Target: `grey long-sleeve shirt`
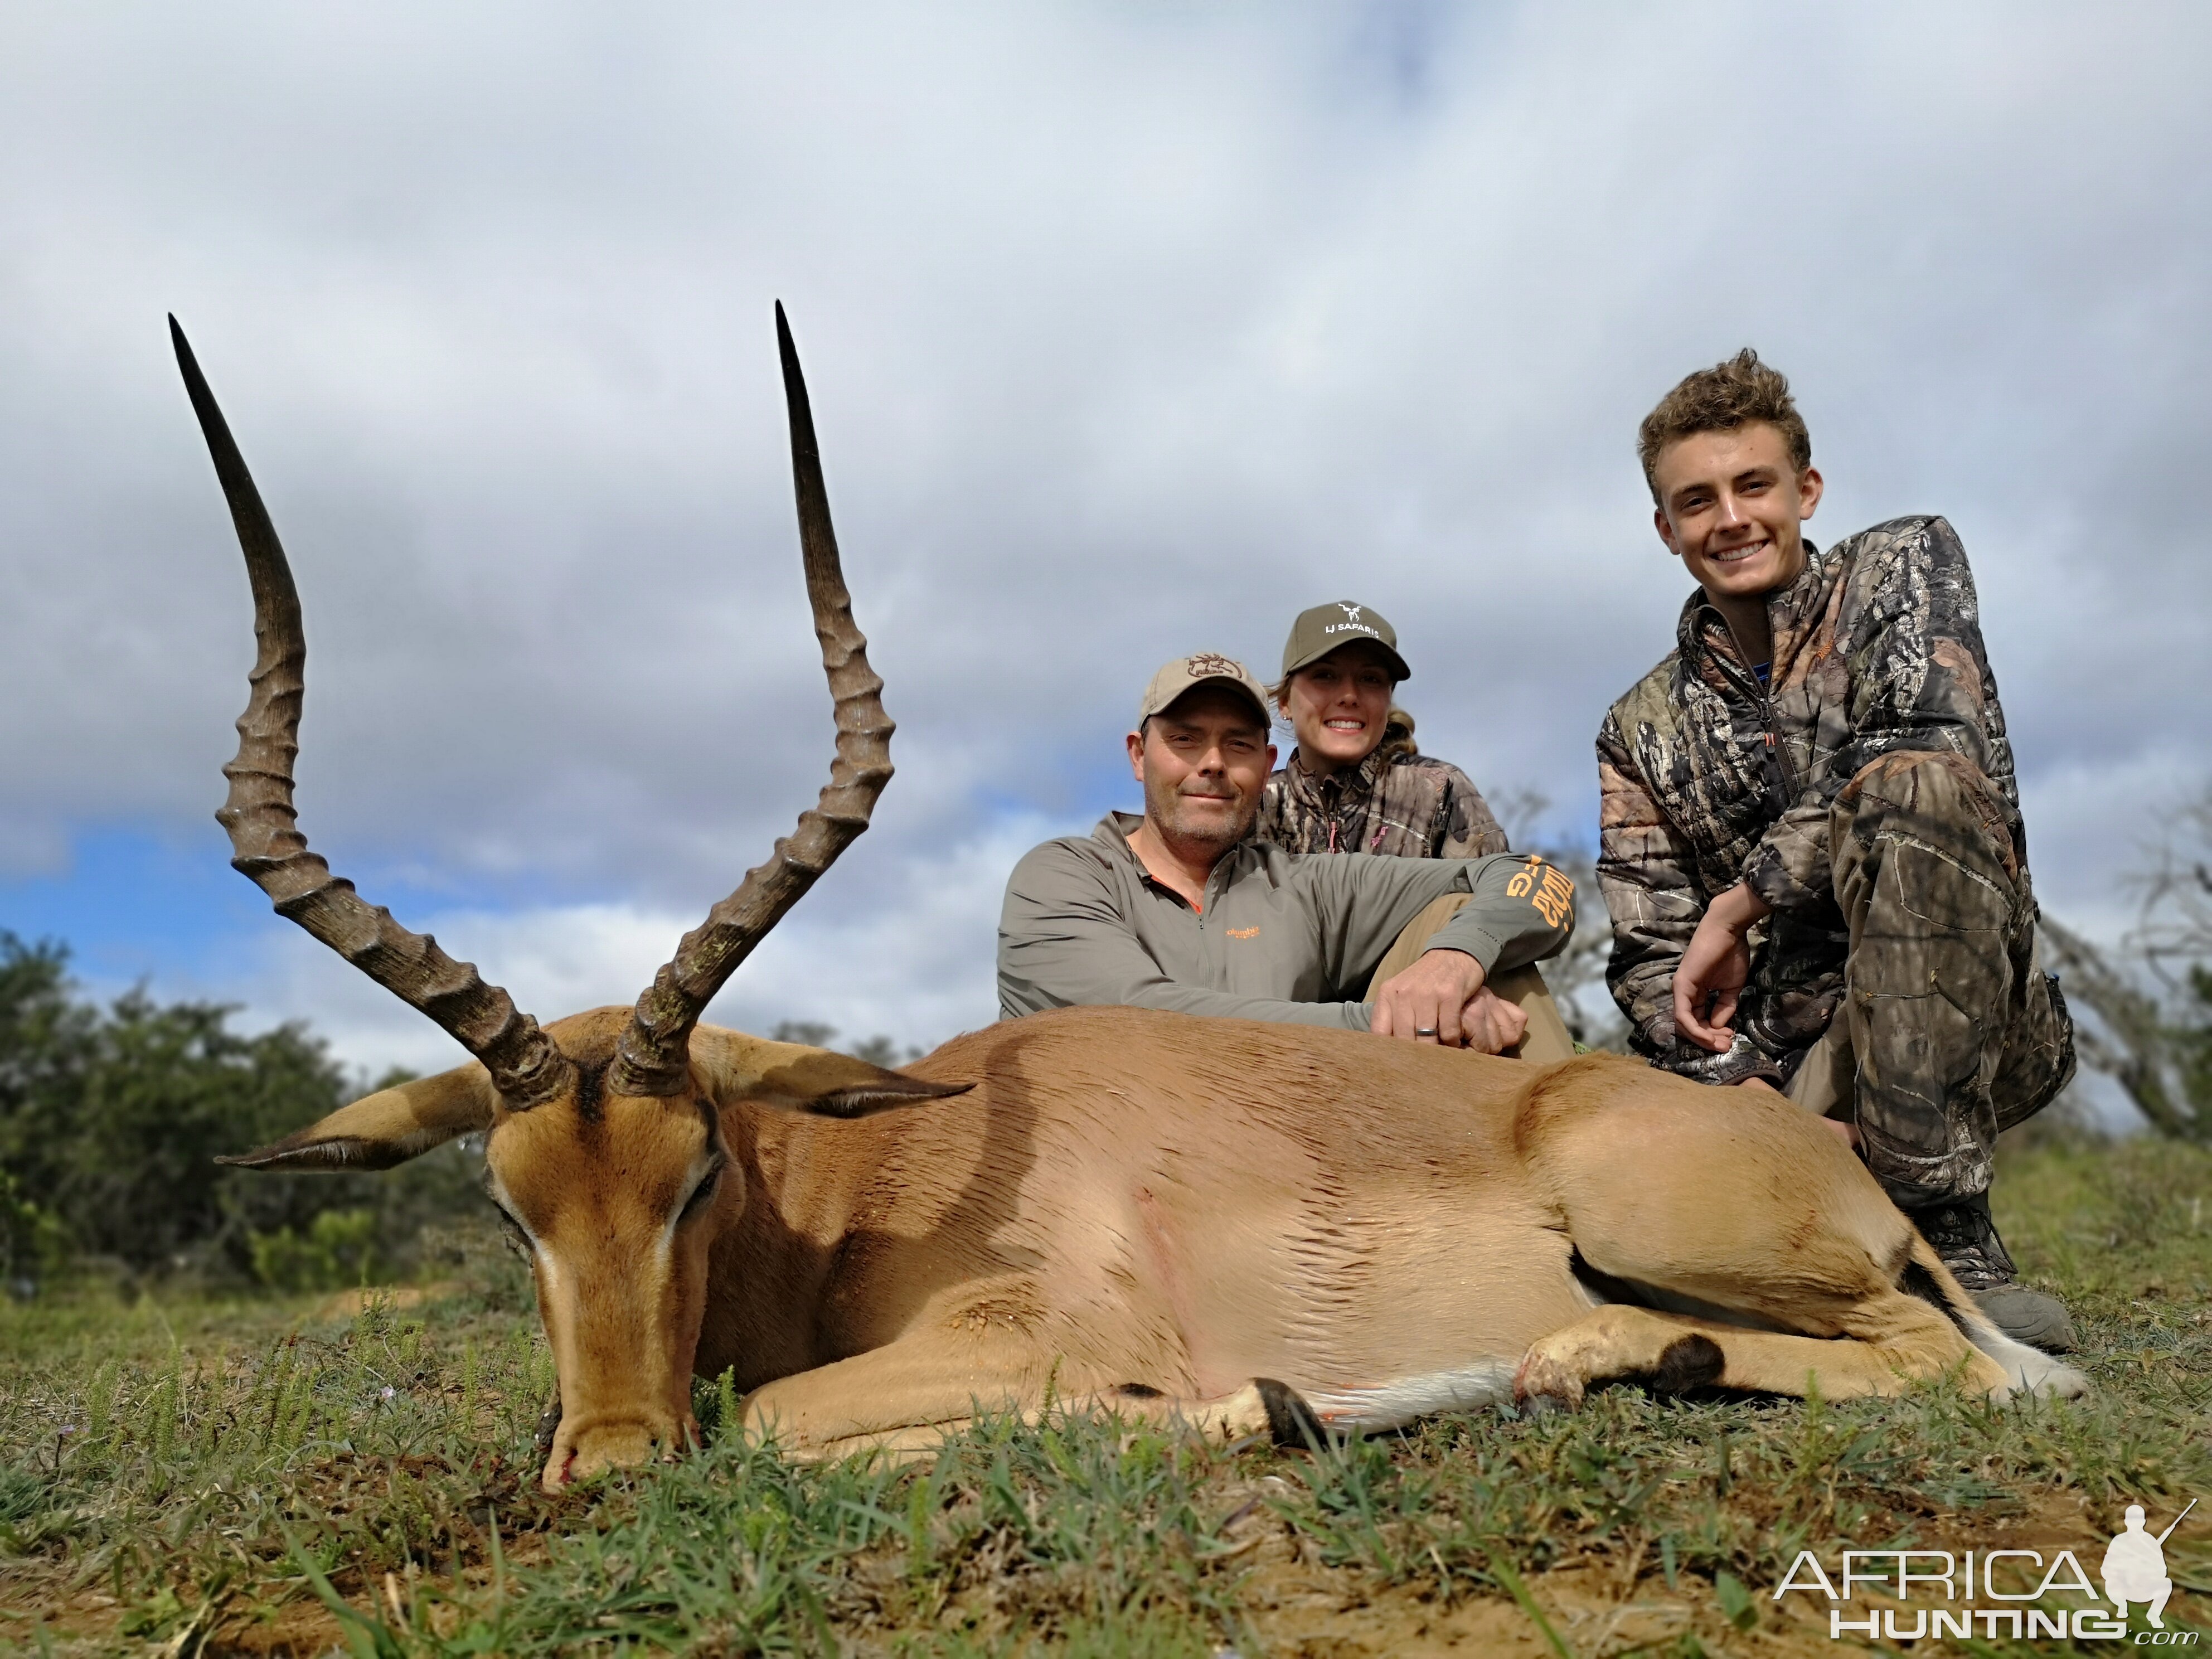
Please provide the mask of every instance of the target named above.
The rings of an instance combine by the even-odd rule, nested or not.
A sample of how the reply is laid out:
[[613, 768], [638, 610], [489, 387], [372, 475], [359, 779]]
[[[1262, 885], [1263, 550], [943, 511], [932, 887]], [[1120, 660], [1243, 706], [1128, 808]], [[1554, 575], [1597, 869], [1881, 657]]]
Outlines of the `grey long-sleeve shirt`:
[[1127, 841], [1142, 820], [1133, 814], [1109, 813], [1090, 837], [1064, 837], [1039, 845], [1018, 863], [1007, 886], [999, 933], [998, 977], [1002, 1018], [1072, 1005], [1131, 1005], [1199, 1014], [1368, 1030], [1370, 1007], [1355, 999], [1405, 926], [1433, 900], [1459, 890], [1474, 896], [1429, 945], [1472, 955], [1489, 974], [1529, 964], [1564, 948], [1574, 926], [1571, 883], [1543, 859], [1508, 854], [1473, 860], [1422, 860], [1361, 854], [1291, 854], [1268, 842], [1244, 842], [1225, 854], [1209, 876], [1202, 914], [1147, 873]]

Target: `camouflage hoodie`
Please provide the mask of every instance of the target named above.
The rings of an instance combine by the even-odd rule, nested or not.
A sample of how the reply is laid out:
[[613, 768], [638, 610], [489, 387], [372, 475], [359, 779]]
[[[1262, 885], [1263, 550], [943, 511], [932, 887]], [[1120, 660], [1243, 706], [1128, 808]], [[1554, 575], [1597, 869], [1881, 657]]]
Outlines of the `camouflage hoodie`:
[[1469, 859], [1509, 851], [1507, 837], [1479, 790], [1460, 769], [1427, 756], [1392, 754], [1385, 744], [1358, 765], [1320, 779], [1306, 769], [1298, 751], [1268, 779], [1255, 835], [1295, 854], [1364, 852], [1401, 857]]
[[[1909, 517], [1880, 525], [1809, 556], [1801, 577], [1768, 599], [1774, 649], [1767, 688], [1740, 659], [1724, 621], [1698, 592], [1684, 605], [1675, 648], [1610, 710], [1596, 741], [1602, 793], [1599, 878], [1615, 929], [1607, 984], [1631, 1023], [1634, 1048], [1668, 1069], [1719, 1083], [1759, 1074], [1783, 1080], [1828, 1025], [1841, 993], [1848, 935], [1834, 896], [1828, 843], [1830, 808], [1841, 787], [1871, 761], [1891, 751], [1955, 751], [1994, 782], [2008, 835], [2025, 883], [2025, 848], [2010, 746], [1979, 629], [1976, 592], [1960, 541], [1942, 517]], [[1741, 880], [1773, 909], [1759, 934], [1730, 1053], [1718, 1055], [1676, 1040], [1671, 1004], [1673, 971], [1711, 898]]]

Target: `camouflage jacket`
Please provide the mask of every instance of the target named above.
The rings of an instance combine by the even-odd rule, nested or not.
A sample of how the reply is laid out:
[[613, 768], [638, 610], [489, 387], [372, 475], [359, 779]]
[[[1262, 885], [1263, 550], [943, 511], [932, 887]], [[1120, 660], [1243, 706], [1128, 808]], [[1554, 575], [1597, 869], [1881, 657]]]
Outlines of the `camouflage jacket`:
[[[1976, 591], [1961, 544], [1942, 517], [1910, 517], [1882, 524], [1809, 556], [1801, 577], [1768, 599], [1774, 652], [1766, 688], [1740, 659], [1724, 621], [1698, 592], [1684, 605], [1675, 648], [1610, 710], [1597, 739], [1601, 799], [1599, 878], [1615, 933], [1607, 984], [1631, 1024], [1633, 1047], [1667, 1068], [1717, 1083], [1759, 1074], [1782, 1081], [1828, 1025], [1841, 994], [1848, 935], [1833, 891], [1828, 842], [1830, 805], [1863, 766], [1890, 751], [1955, 751], [1993, 781], [2025, 878], [2025, 851], [2010, 745], [1980, 632]], [[1747, 883], [1774, 912], [1753, 939], [1753, 966], [1736, 1021], [1735, 1048], [1720, 1055], [1676, 1040], [1671, 1003], [1674, 971], [1711, 899], [1739, 882]]]
[[1358, 766], [1319, 779], [1306, 770], [1295, 750], [1289, 763], [1272, 775], [1267, 785], [1255, 836], [1293, 853], [1357, 852], [1406, 857], [1469, 859], [1509, 851], [1507, 838], [1474, 784], [1454, 765], [1419, 755], [1390, 757], [1380, 747]]

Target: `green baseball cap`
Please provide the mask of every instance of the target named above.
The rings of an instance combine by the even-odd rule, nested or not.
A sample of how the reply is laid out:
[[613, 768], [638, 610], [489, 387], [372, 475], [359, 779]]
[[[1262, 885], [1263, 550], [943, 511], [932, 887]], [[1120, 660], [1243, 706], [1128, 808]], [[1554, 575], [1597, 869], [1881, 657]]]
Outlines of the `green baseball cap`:
[[1268, 724], [1271, 717], [1265, 688], [1250, 669], [1238, 660], [1219, 653], [1202, 653], [1175, 659], [1161, 667], [1151, 679], [1140, 700], [1136, 722], [1140, 729], [1146, 720], [1166, 709], [1186, 692], [1201, 684], [1218, 683], [1246, 695], [1256, 707], [1263, 726]]
[[1301, 612], [1293, 623], [1284, 651], [1282, 673], [1285, 678], [1346, 645], [1364, 639], [1382, 646], [1399, 681], [1410, 678], [1412, 672], [1396, 649], [1396, 633], [1388, 621], [1367, 606], [1346, 601], [1319, 605]]

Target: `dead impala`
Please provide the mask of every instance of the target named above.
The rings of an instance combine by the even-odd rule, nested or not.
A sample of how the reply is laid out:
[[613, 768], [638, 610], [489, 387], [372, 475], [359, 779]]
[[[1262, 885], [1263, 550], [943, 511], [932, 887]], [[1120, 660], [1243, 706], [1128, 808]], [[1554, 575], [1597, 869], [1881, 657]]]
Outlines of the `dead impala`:
[[1772, 1093], [1701, 1086], [1607, 1055], [1545, 1067], [1344, 1032], [1104, 1007], [1045, 1013], [957, 1037], [904, 1071], [698, 1024], [715, 992], [866, 824], [890, 774], [888, 720], [844, 586], [801, 369], [778, 307], [805, 581], [836, 708], [836, 758], [820, 801], [678, 947], [633, 1008], [599, 1008], [540, 1027], [495, 987], [335, 878], [295, 828], [292, 778], [305, 666], [301, 606], [277, 535], [180, 331], [175, 350], [242, 544], [255, 603], [258, 654], [222, 821], [241, 870], [293, 921], [453, 1036], [474, 1063], [368, 1097], [234, 1164], [270, 1170], [385, 1169], [465, 1133], [484, 1132], [489, 1193], [526, 1246], [558, 1374], [561, 1419], [543, 1478], [548, 1488], [689, 1441], [690, 1378], [735, 1368], [747, 1426], [800, 1455], [926, 1448], [980, 1409], [1036, 1412], [1054, 1397], [1221, 1432], [1370, 1430], [1504, 1398], [1571, 1404], [1603, 1380], [1842, 1395], [1885, 1394], [1953, 1369], [1986, 1392], [2081, 1390], [2079, 1374], [1997, 1334], [1858, 1162], [1814, 1119]]

